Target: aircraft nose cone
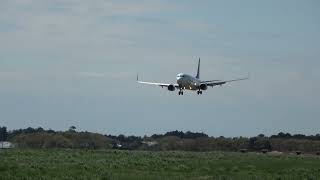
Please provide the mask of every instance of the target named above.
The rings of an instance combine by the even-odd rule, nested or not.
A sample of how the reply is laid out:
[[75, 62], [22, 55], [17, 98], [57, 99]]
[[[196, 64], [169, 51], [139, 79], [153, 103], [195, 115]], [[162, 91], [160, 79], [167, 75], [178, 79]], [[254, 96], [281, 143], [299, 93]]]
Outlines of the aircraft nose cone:
[[180, 84], [182, 83], [182, 78], [180, 77], [181, 78], [177, 78], [177, 83]]

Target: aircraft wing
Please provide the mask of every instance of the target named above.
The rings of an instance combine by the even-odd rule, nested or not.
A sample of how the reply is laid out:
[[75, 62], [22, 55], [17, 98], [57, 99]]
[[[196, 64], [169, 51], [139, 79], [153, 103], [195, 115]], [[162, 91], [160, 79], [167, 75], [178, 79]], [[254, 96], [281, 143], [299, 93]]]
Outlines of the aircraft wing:
[[208, 83], [220, 81], [222, 80], [209, 80], [207, 81], [202, 81], [202, 83]]
[[176, 86], [174, 87], [179, 88], [179, 85], [178, 84], [174, 84], [162, 83], [153, 82], [139, 81], [138, 74], [137, 77], [137, 83], [150, 85], [154, 85], [159, 86], [163, 88], [163, 87], [167, 87], [171, 85]]
[[246, 78], [242, 78], [230, 80], [224, 81], [215, 80], [211, 81], [201, 81], [207, 84], [207, 86], [213, 86], [211, 87], [215, 86], [220, 85], [220, 86], [229, 82], [231, 82], [245, 80], [249, 79], [248, 77]]
[[151, 82], [137, 81], [137, 83], [143, 84], [154, 85], [162, 87], [167, 87], [171, 85], [173, 85], [177, 88], [179, 88], [179, 85], [177, 84], [173, 84], [161, 83]]

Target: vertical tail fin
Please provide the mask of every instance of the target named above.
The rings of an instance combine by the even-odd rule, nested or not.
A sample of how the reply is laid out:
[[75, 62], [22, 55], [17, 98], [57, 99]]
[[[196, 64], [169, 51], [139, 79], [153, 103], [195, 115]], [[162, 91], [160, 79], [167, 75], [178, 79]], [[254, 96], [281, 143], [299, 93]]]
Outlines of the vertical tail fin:
[[199, 79], [200, 79], [200, 57], [198, 63], [198, 68], [196, 78]]

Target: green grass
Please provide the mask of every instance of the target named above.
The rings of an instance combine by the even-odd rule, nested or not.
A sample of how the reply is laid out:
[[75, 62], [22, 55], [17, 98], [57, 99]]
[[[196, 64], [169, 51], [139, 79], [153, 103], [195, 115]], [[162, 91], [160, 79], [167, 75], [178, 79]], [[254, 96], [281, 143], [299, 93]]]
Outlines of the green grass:
[[159, 152], [137, 151], [90, 150], [66, 150], [60, 149], [36, 150], [15, 149], [11, 150], [0, 150], [0, 179], [182, 179], [276, 179], [320, 179], [320, 157], [285, 155], [278, 156], [252, 153], [243, 154], [239, 153], [219, 152], [198, 153], [194, 152]]

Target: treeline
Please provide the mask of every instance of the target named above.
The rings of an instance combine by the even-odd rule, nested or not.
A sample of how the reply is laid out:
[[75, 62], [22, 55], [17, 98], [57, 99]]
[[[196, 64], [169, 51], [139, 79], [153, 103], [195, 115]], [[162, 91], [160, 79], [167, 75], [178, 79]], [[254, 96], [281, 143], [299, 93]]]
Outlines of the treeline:
[[112, 148], [112, 140], [105, 136], [97, 133], [85, 132], [76, 132], [76, 127], [72, 126], [66, 131], [62, 131], [46, 130], [40, 127], [36, 128], [16, 129], [18, 130], [7, 131], [5, 127], [0, 128], [1, 129], [6, 130], [4, 131], [0, 131], [0, 137], [2, 137], [1, 133], [2, 134], [6, 134], [6, 138], [1, 139], [2, 142], [7, 140], [15, 143], [16, 147], [25, 148], [75, 148], [82, 149], [80, 148], [93, 149], [107, 149]]
[[312, 135], [309, 136], [301, 134], [292, 134], [280, 132], [276, 135], [269, 136], [269, 137], [262, 134], [254, 137], [241, 137], [227, 138], [222, 136], [218, 137], [209, 137], [206, 133], [173, 131], [162, 134], [156, 134], [149, 136], [139, 137], [141, 136], [130, 136], [120, 135], [116, 136], [112, 135], [104, 135], [96, 133], [86, 132], [77, 132], [76, 127], [72, 126], [68, 130], [64, 131], [46, 130], [40, 127], [38, 128], [30, 128], [7, 131], [7, 127], [0, 127], [0, 140], [3, 141], [8, 140], [16, 144], [17, 147], [26, 148], [69, 148], [102, 149], [110, 149], [143, 150], [165, 151], [172, 150], [195, 151], [238, 151], [244, 149], [250, 151], [278, 151], [285, 152], [300, 151], [308, 153], [320, 152], [320, 134]]

